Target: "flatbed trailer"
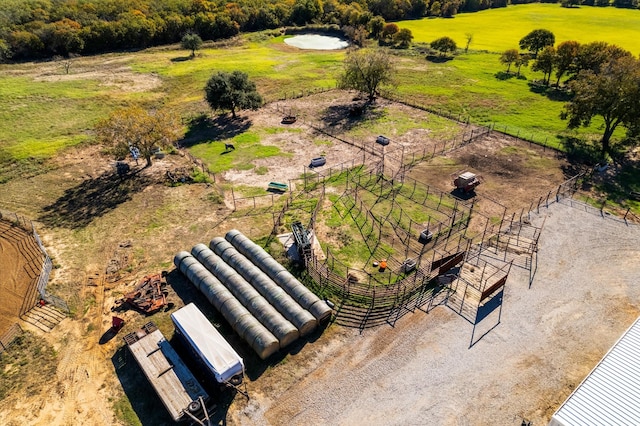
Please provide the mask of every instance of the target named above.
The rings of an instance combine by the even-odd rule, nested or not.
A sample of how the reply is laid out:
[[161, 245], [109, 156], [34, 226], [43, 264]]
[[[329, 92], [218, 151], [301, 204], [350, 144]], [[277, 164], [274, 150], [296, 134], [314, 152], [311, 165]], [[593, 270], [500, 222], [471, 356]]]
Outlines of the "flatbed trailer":
[[138, 331], [130, 333], [123, 338], [133, 356], [174, 421], [185, 421], [190, 420], [198, 424], [205, 426], [210, 424], [206, 406], [209, 396], [153, 322], [149, 322]]

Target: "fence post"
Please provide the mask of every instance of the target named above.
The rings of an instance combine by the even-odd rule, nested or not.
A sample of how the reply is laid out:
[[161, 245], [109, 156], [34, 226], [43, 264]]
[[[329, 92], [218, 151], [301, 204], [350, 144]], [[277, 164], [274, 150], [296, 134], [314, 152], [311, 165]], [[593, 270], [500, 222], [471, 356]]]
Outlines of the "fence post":
[[236, 209], [236, 203], [233, 187], [231, 187], [231, 190], [233, 202], [233, 211], [237, 210]]

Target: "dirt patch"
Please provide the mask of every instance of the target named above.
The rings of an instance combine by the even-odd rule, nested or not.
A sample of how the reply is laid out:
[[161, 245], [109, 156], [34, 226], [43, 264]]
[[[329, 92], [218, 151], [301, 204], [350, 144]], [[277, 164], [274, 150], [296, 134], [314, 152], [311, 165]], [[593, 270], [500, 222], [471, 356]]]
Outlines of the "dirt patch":
[[[157, 75], [136, 73], [127, 65], [132, 59], [126, 56], [121, 56], [110, 58], [108, 57], [98, 65], [93, 58], [75, 58], [68, 60], [42, 62], [29, 67], [22, 67], [20, 71], [12, 71], [12, 75], [19, 75], [31, 77], [34, 81], [55, 82], [60, 82], [80, 80], [86, 80], [99, 81], [101, 85], [112, 91], [124, 93], [138, 93], [151, 91], [161, 86], [162, 80]], [[68, 72], [64, 69], [67, 63], [69, 67]]]
[[[32, 270], [28, 268], [32, 263], [26, 258], [18, 244], [19, 241], [31, 238], [30, 234], [20, 228], [12, 226], [12, 224], [0, 219], [0, 265], [2, 265], [2, 270], [0, 274], [0, 293], [2, 296], [2, 301], [0, 304], [0, 336], [13, 324], [19, 321], [20, 310], [23, 304], [26, 295], [33, 284], [33, 278], [29, 274], [28, 270], [32, 274], [39, 274], [39, 269]], [[13, 237], [10, 239], [2, 233], [8, 230]]]
[[451, 192], [458, 197], [463, 195], [453, 192], [453, 179], [459, 171], [469, 171], [477, 174], [482, 182], [476, 190], [476, 199], [475, 211], [483, 214], [488, 217], [500, 218], [504, 213], [506, 208], [508, 213], [519, 212], [527, 212], [548, 197], [553, 201], [558, 185], [570, 178], [564, 172], [569, 164], [565, 157], [555, 151], [496, 133], [494, 133], [430, 161], [419, 164], [410, 172], [409, 176], [445, 192]]

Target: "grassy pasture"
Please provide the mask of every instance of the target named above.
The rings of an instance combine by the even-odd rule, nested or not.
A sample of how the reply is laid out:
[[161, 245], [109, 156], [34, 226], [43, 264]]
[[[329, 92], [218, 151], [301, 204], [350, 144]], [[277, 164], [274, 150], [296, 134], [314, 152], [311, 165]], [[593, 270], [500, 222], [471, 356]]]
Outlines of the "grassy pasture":
[[213, 73], [217, 71], [229, 72], [239, 70], [248, 73], [268, 102], [304, 90], [333, 87], [344, 57], [344, 51], [329, 52], [303, 51], [289, 47], [283, 43], [284, 37], [276, 37], [260, 41], [249, 41], [233, 47], [206, 48], [199, 51], [196, 59], [187, 59], [185, 51], [164, 48], [147, 50], [137, 55], [131, 65], [134, 71], [141, 73], [155, 73], [163, 79], [168, 96], [167, 103], [183, 107], [187, 104], [201, 103], [204, 95], [204, 86]]
[[[558, 118], [565, 102], [549, 99], [559, 94], [538, 93], [529, 85], [531, 80], [543, 77], [525, 67], [522, 71], [523, 78], [511, 77], [507, 79], [500, 79], [500, 72], [506, 69], [498, 60], [498, 56], [494, 54], [472, 52], [457, 56], [454, 60], [444, 63], [421, 62], [414, 58], [404, 59], [397, 64], [400, 68], [397, 91], [404, 98], [409, 98], [420, 104], [452, 113], [471, 117], [471, 121], [478, 123], [493, 124], [497, 130], [516, 135], [561, 149], [559, 136], [567, 134], [593, 138], [599, 137], [601, 121], [597, 117], [589, 128], [569, 132], [566, 128], [566, 122]], [[617, 136], [621, 136], [623, 131], [618, 131]]]
[[620, 46], [636, 54], [640, 51], [640, 39], [638, 29], [640, 25], [640, 11], [607, 7], [602, 8], [585, 6], [572, 8], [563, 8], [558, 4], [535, 4], [510, 6], [506, 8], [492, 9], [479, 12], [458, 14], [452, 19], [439, 18], [401, 21], [397, 23], [400, 27], [410, 29], [414, 36], [414, 42], [429, 42], [444, 35], [454, 39], [460, 48], [466, 44], [465, 32], [473, 34], [473, 41], [469, 49], [499, 52], [512, 48], [518, 48], [518, 41], [533, 29], [544, 28], [553, 32], [557, 43], [568, 40], [576, 40], [582, 43], [597, 41], [605, 41]]
[[[341, 68], [345, 52], [299, 50], [283, 44], [283, 38], [259, 33], [246, 35], [226, 45], [210, 45], [199, 51], [196, 59], [189, 59], [187, 51], [167, 46], [142, 51], [74, 59], [68, 77], [59, 64], [46, 62], [0, 66], [0, 169], [10, 162], [22, 162], [21, 170], [35, 167], [38, 162], [54, 156], [61, 150], [90, 140], [93, 125], [116, 107], [128, 104], [151, 105], [161, 103], [184, 115], [208, 113], [209, 109], [203, 100], [203, 86], [213, 72], [237, 70], [248, 72], [267, 101], [334, 85]], [[500, 51], [513, 46], [531, 28], [546, 27], [555, 32], [558, 40], [575, 39], [580, 41], [605, 40], [635, 51], [640, 50], [640, 38], [634, 35], [640, 16], [638, 11], [585, 7], [568, 10], [555, 5], [535, 4], [461, 15], [453, 19], [428, 19], [400, 22], [401, 26], [411, 28], [418, 42], [427, 41], [445, 34], [452, 36], [462, 45], [465, 31], [474, 33], [473, 52], [443, 63], [428, 62], [420, 55], [399, 51], [397, 91], [400, 95], [417, 103], [468, 116], [475, 122], [495, 124], [497, 129], [559, 147], [558, 134], [566, 134], [566, 123], [558, 118], [564, 102], [544, 93], [537, 93], [529, 87], [528, 81], [541, 78], [539, 74], [523, 68], [525, 79], [499, 79], [499, 73], [504, 70], [496, 54], [482, 53], [477, 49]], [[222, 171], [245, 160], [216, 154], [217, 163], [211, 170]], [[429, 123], [416, 123], [408, 117], [400, 126], [429, 126], [430, 130], [446, 132], [446, 125], [433, 120]], [[590, 128], [568, 133], [573, 136], [599, 138], [599, 122], [595, 121]], [[281, 155], [276, 151], [264, 152], [260, 142], [254, 144], [253, 154], [266, 156]], [[390, 117], [381, 117], [371, 125], [384, 130]], [[115, 76], [117, 84], [105, 84], [105, 75]], [[0, 170], [0, 180], [8, 179], [6, 170]], [[138, 81], [150, 80], [153, 84], [136, 86]], [[359, 137], [355, 128], [352, 137]], [[207, 153], [193, 152], [206, 157]]]

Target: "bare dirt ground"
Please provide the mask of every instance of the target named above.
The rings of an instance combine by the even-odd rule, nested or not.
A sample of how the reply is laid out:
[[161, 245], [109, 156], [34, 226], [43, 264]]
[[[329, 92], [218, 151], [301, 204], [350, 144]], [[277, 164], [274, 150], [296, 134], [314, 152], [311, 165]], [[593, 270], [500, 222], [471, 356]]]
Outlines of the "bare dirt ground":
[[[17, 321], [24, 296], [27, 290], [25, 283], [31, 282], [25, 268], [27, 261], [21, 254], [18, 248], [10, 241], [0, 237], [0, 294], [2, 294], [2, 301], [0, 304], [0, 335], [6, 331], [9, 327]], [[16, 231], [22, 233], [21, 229]]]
[[[248, 352], [250, 401], [237, 396], [228, 411], [227, 424], [243, 425], [266, 424], [520, 424], [523, 417], [541, 425], [638, 314], [640, 290], [634, 281], [639, 274], [638, 228], [565, 205], [553, 205], [532, 220], [539, 225], [547, 218], [540, 242], [539, 267], [532, 289], [528, 289], [528, 272], [516, 268], [508, 279], [501, 323], [481, 339], [477, 339], [497, 323], [496, 311], [476, 326], [474, 346], [469, 347], [474, 326], [446, 306], [438, 306], [426, 314], [419, 312], [403, 317], [394, 328], [383, 327], [360, 334], [353, 330], [331, 325], [321, 336], [270, 362], [262, 364]], [[0, 185], [0, 206], [38, 220], [37, 228], [56, 266], [49, 290], [68, 301], [73, 313], [48, 334], [24, 324], [25, 328], [41, 337], [56, 351], [57, 373], [0, 400], [0, 418], [10, 425], [133, 424], [138, 417], [144, 425], [166, 424], [161, 403], [153, 398], [136, 368], [118, 369], [122, 336], [152, 319], [168, 338], [174, 331], [166, 311], [149, 318], [132, 311], [119, 313], [128, 323], [119, 336], [101, 346], [98, 342], [110, 325], [113, 302], [145, 274], [172, 269], [173, 254], [235, 228], [254, 238], [268, 234], [272, 224], [260, 217], [232, 216], [228, 208], [211, 200], [219, 193], [213, 185], [199, 184], [168, 187], [163, 173], [191, 165], [183, 156], [168, 156], [122, 183], [111, 176], [113, 163], [93, 147], [80, 147], [53, 161], [53, 169], [45, 174]], [[500, 140], [486, 140], [442, 159], [442, 169], [416, 169], [428, 183], [432, 178], [447, 189], [451, 165], [468, 165], [485, 177], [486, 193], [505, 194], [508, 201], [513, 179], [527, 179], [519, 174], [530, 157], [541, 171], [525, 182], [540, 188], [563, 180], [563, 163], [541, 153]], [[300, 175], [309, 160], [324, 150], [331, 162], [348, 160], [353, 151], [324, 136], [310, 134], [302, 121], [300, 129], [281, 140], [277, 134], [260, 142], [277, 144], [292, 154], [255, 163], [280, 172], [275, 175], [231, 171], [224, 176], [231, 183], [263, 186], [265, 181]], [[260, 110], [252, 119], [266, 127], [279, 127], [280, 114]], [[177, 278], [169, 298], [178, 308], [187, 300]], [[299, 111], [333, 100], [311, 99], [299, 100]], [[494, 155], [507, 172], [488, 174], [497, 167], [481, 163]], [[409, 145], [413, 135], [427, 135], [423, 128], [396, 136]], [[526, 205], [530, 193], [518, 191], [515, 209]], [[417, 140], [414, 149], [439, 138]], [[131, 386], [134, 375], [140, 386]]]
[[[46, 62], [40, 62], [30, 67], [24, 67], [20, 70], [10, 70], [11, 74], [31, 77], [36, 81], [54, 82], [80, 80], [99, 80], [101, 86], [108, 87], [110, 91], [126, 93], [151, 91], [161, 86], [161, 79], [155, 75], [149, 74], [134, 73], [128, 64], [132, 58], [125, 55], [120, 55], [111, 57], [107, 55], [104, 60], [98, 63], [94, 58], [77, 58]], [[68, 72], [64, 69], [67, 64], [69, 67]]]
[[573, 176], [575, 172], [565, 157], [551, 150], [519, 140], [495, 133], [486, 137], [427, 162], [422, 163], [411, 170], [410, 177], [446, 192], [452, 191], [453, 186], [452, 182], [456, 172], [469, 171], [478, 175], [482, 183], [476, 190], [476, 211], [481, 212], [488, 216], [501, 216], [504, 212], [503, 206], [508, 208], [508, 213], [519, 212], [524, 209], [525, 213], [537, 204], [541, 197], [546, 197], [551, 190], [554, 196], [558, 185]]
[[[231, 170], [223, 173], [223, 178], [228, 182], [254, 186], [264, 186], [270, 181], [278, 181], [285, 182], [299, 178], [302, 174], [309, 171], [308, 167], [311, 159], [320, 156], [326, 156], [326, 165], [316, 169], [322, 171], [362, 157], [362, 152], [357, 146], [365, 145], [375, 152], [382, 153], [382, 147], [374, 142], [378, 134], [366, 124], [374, 121], [385, 114], [389, 123], [384, 132], [393, 142], [384, 149], [400, 159], [403, 150], [405, 155], [431, 150], [434, 145], [441, 146], [444, 140], [449, 141], [462, 135], [465, 131], [469, 132], [474, 126], [450, 123], [446, 129], [415, 128], [396, 132], [395, 127], [400, 117], [409, 117], [416, 122], [427, 124], [435, 117], [428, 113], [383, 99], [378, 100], [375, 107], [367, 111], [360, 117], [349, 117], [349, 108], [363, 102], [355, 93], [336, 90], [307, 97], [279, 102], [268, 106], [256, 112], [242, 112], [246, 122], [250, 122], [253, 129], [277, 128], [290, 130], [261, 136], [260, 144], [277, 146], [288, 155], [254, 159], [255, 169], [245, 170]], [[339, 141], [316, 130], [321, 128], [357, 145], [353, 146]], [[284, 126], [281, 122], [285, 113], [297, 115], [296, 123]], [[267, 171], [262, 174], [255, 173], [260, 168]]]

